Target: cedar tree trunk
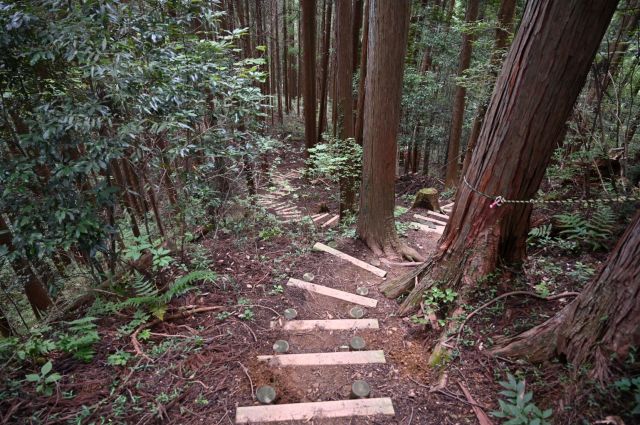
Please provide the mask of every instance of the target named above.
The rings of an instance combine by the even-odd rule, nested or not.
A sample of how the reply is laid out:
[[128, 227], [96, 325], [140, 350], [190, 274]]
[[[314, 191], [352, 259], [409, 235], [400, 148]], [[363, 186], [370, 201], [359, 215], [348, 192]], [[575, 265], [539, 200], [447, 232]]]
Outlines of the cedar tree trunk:
[[397, 135], [400, 115], [403, 71], [410, 11], [410, 0], [370, 0], [369, 30], [366, 87], [364, 116], [363, 165], [360, 206], [357, 228], [359, 237], [378, 255], [396, 256], [398, 252], [409, 258], [421, 259], [418, 253], [400, 243], [396, 232], [394, 214]]
[[[478, 279], [494, 271], [499, 262], [516, 266], [524, 260], [531, 209], [531, 204], [508, 204], [495, 208], [489, 208], [497, 195], [514, 200], [527, 200], [535, 197], [554, 150], [564, 137], [566, 121], [588, 74], [589, 69], [616, 6], [617, 1], [595, 0], [587, 4], [578, 0], [541, 0], [527, 3], [521, 26], [508, 54], [494, 90], [476, 148], [465, 176], [470, 185], [462, 183], [457, 193], [454, 208], [437, 252], [430, 261], [405, 277], [389, 282], [382, 288], [387, 296], [396, 297], [412, 287], [415, 276], [428, 271], [401, 305], [401, 313], [406, 314], [416, 308], [424, 291], [436, 282], [458, 291], [460, 304], [464, 302], [467, 291], [473, 289]], [[490, 196], [486, 197], [474, 191], [471, 187]]]
[[305, 156], [308, 156], [308, 149], [312, 148], [316, 142], [316, 93], [315, 74], [316, 62], [315, 58], [316, 42], [316, 0], [301, 0], [302, 15], [301, 30], [302, 34], [303, 68], [303, 87], [304, 109], [305, 133]]

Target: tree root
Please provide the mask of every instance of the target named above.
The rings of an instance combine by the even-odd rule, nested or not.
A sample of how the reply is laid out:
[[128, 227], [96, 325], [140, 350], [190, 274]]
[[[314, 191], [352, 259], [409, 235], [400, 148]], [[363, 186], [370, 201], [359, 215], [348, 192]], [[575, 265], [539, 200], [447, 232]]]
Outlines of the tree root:
[[377, 257], [386, 257], [391, 260], [394, 260], [404, 258], [410, 261], [425, 262], [425, 257], [420, 254], [414, 249], [399, 240], [394, 231], [394, 234], [390, 236], [388, 241], [381, 242], [372, 238], [363, 238], [365, 243], [373, 252]]
[[387, 298], [394, 299], [413, 289], [415, 285], [415, 278], [419, 276], [431, 266], [431, 262], [426, 262], [421, 264], [413, 270], [403, 275], [391, 280], [385, 282], [380, 285], [380, 289]]

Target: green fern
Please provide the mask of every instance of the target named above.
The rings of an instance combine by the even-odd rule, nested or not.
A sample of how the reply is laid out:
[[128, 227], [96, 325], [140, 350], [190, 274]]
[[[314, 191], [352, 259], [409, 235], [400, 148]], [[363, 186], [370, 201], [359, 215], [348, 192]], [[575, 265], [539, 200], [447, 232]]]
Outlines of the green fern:
[[131, 285], [135, 295], [117, 304], [118, 309], [146, 307], [152, 314], [162, 320], [168, 304], [170, 303], [172, 299], [185, 293], [195, 288], [191, 284], [196, 281], [214, 281], [217, 276], [214, 272], [201, 270], [197, 270], [189, 273], [176, 279], [168, 288], [164, 293], [160, 293], [154, 284], [145, 279], [142, 275], [136, 273], [135, 278]]
[[554, 216], [561, 230], [559, 234], [568, 240], [575, 240], [589, 245], [594, 251], [602, 248], [606, 248], [606, 242], [611, 238], [613, 231], [613, 225], [615, 221], [615, 215], [609, 206], [600, 206], [588, 220], [578, 213], [561, 214]]
[[528, 236], [527, 243], [531, 243], [537, 239], [547, 239], [551, 237], [552, 224], [548, 224], [533, 228], [529, 231]]

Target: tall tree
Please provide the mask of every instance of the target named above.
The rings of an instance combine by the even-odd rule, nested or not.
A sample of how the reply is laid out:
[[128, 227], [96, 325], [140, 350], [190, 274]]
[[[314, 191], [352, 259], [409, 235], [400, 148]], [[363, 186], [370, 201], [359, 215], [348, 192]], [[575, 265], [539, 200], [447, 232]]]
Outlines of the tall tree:
[[[445, 182], [445, 188], [455, 187], [458, 183], [458, 177], [460, 142], [465, 109], [466, 91], [466, 87], [462, 84], [458, 83], [456, 86], [449, 135]], [[464, 31], [458, 69], [458, 77], [462, 77], [470, 65], [472, 52], [472, 44], [475, 39], [473, 32]], [[477, 20], [479, 9], [479, 0], [468, 0], [465, 18], [466, 24], [471, 24]]]
[[[493, 80], [497, 77], [498, 69], [502, 59], [504, 51], [508, 46], [509, 41], [509, 37], [513, 30], [513, 24], [516, 6], [516, 0], [501, 0], [500, 7], [498, 13], [498, 20], [495, 32], [495, 36], [494, 49], [490, 60], [491, 70], [491, 79]], [[464, 174], [467, 168], [471, 158], [471, 154], [476, 145], [480, 131], [487, 109], [489, 99], [487, 97], [486, 102], [482, 102], [479, 106], [470, 132], [463, 163], [462, 174]]]
[[[618, 2], [607, 0], [594, 0], [587, 5], [580, 0], [541, 0], [528, 3], [517, 35], [511, 47], [496, 85], [469, 168], [457, 193], [454, 208], [436, 255], [412, 274], [384, 285], [383, 290], [389, 296], [397, 296], [413, 286], [415, 276], [427, 271], [403, 303], [401, 313], [407, 313], [416, 307], [424, 291], [439, 280], [460, 293], [459, 302], [464, 302], [468, 293], [481, 278], [494, 271], [498, 263], [518, 265], [524, 260], [532, 204], [518, 203], [495, 207], [495, 197], [500, 195], [513, 200], [529, 200], [535, 196], [554, 150], [565, 134], [565, 123], [587, 76], [590, 66]], [[548, 46], [557, 46], [551, 52]]]
[[364, 20], [362, 36], [362, 52], [360, 58], [360, 68], [358, 92], [357, 104], [356, 111], [355, 132], [356, 141], [359, 145], [363, 145], [364, 111], [366, 90], [365, 90], [368, 48], [369, 22], [370, 1], [366, 0], [366, 4], [364, 14]]
[[301, 0], [302, 15], [301, 30], [302, 34], [303, 66], [303, 86], [305, 129], [305, 155], [308, 155], [308, 149], [312, 148], [316, 142], [316, 93], [315, 74], [316, 62], [315, 58], [316, 40], [316, 0]]
[[321, 56], [320, 96], [320, 106], [318, 124], [318, 142], [320, 143], [324, 132], [327, 119], [327, 108], [329, 76], [329, 67], [330, 49], [331, 31], [332, 9], [333, 3], [332, 1], [328, 1], [323, 11], [323, 42]]
[[640, 263], [640, 210], [618, 242], [598, 276], [587, 285], [576, 299], [547, 321], [521, 334], [502, 342], [502, 346], [493, 349], [492, 353], [496, 355], [525, 357], [534, 362], [540, 362], [562, 356], [577, 369], [586, 364], [592, 365], [589, 372], [593, 378], [603, 382], [610, 378], [611, 366], [615, 364], [622, 365], [636, 347], [640, 346]]
[[[336, 101], [333, 106], [336, 110], [338, 115], [337, 122], [337, 134], [342, 143], [349, 143], [354, 137], [352, 74], [353, 64], [353, 10], [349, 1], [337, 2], [336, 14]], [[355, 197], [354, 184], [351, 178], [342, 176], [340, 180], [340, 214], [341, 218], [347, 212], [352, 211]]]
[[394, 210], [397, 135], [400, 115], [404, 57], [406, 49], [410, 8], [410, 0], [370, 0], [368, 52], [364, 117], [363, 166], [359, 214], [357, 228], [359, 237], [378, 255], [386, 255], [395, 256], [399, 253], [408, 258], [421, 259], [419, 254], [399, 241], [395, 227]]

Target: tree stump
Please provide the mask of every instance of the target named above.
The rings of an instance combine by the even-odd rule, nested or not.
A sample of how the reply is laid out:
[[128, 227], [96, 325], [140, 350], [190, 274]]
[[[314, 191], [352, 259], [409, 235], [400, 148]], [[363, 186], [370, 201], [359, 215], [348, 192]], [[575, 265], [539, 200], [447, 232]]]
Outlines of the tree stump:
[[441, 211], [438, 199], [438, 193], [437, 189], [433, 188], [423, 188], [417, 192], [412, 208], [424, 208], [428, 210], [435, 211]]

